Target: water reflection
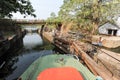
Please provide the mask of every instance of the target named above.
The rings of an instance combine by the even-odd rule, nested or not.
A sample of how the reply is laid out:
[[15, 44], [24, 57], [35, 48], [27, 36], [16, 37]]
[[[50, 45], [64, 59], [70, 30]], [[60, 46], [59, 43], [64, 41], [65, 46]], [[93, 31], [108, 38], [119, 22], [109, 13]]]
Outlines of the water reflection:
[[31, 49], [35, 47], [36, 46], [44, 44], [43, 43], [42, 39], [40, 38], [42, 37], [38, 37], [40, 36], [36, 33], [28, 33], [23, 40], [24, 42], [24, 47], [27, 49]]
[[116, 48], [104, 48], [106, 49], [116, 53], [119, 53], [120, 55], [120, 46]]
[[31, 63], [41, 56], [48, 55], [48, 54], [52, 54], [53, 52], [52, 50], [53, 48], [50, 43], [46, 42], [48, 41], [42, 40], [42, 39], [37, 33], [33, 33], [33, 34], [30, 33], [26, 35], [23, 40], [24, 44], [24, 47], [17, 52], [15, 53], [10, 53], [5, 56], [5, 64], [0, 70], [0, 80], [14, 80], [20, 76], [28, 67]]

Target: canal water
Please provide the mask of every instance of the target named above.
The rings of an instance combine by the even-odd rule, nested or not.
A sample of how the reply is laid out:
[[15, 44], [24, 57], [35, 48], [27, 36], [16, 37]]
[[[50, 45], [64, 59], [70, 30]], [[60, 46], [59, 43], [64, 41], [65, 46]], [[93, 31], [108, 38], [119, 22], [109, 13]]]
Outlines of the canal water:
[[108, 48], [104, 48], [106, 49], [116, 53], [120, 54], [120, 46], [116, 48], [110, 48], [112, 49]]
[[4, 63], [5, 62], [4, 66], [0, 69], [0, 80], [16, 80], [28, 67], [31, 63], [40, 57], [46, 55], [55, 53], [54, 52], [54, 46], [52, 45], [46, 40], [39, 35], [40, 34], [34, 33], [28, 33], [28, 35], [27, 33], [23, 39], [23, 46], [24, 44], [23, 48], [22, 48], [18, 51], [14, 53], [10, 53], [6, 55], [5, 59]]

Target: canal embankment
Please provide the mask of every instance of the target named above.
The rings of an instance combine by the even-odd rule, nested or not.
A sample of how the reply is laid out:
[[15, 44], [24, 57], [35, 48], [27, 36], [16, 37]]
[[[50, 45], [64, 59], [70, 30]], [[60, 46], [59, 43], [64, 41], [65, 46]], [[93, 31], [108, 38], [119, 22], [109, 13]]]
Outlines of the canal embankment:
[[23, 31], [22, 30], [21, 35], [15, 34], [11, 36], [9, 36], [9, 37], [5, 39], [0, 41], [0, 56], [1, 60], [0, 64], [2, 68], [2, 64], [5, 62], [2, 62], [2, 57], [5, 55], [7, 55], [11, 53], [15, 52], [21, 48], [22, 46], [23, 48], [23, 37], [24, 37], [26, 33], [27, 32]]
[[114, 36], [100, 35], [93, 35], [92, 38], [91, 42], [94, 43], [98, 43], [99, 41], [100, 36], [102, 39], [102, 45], [107, 48], [116, 48], [120, 46], [120, 37], [118, 36]]
[[26, 32], [27, 31], [22, 31], [21, 27], [20, 26], [15, 24], [12, 20], [4, 19], [0, 19], [0, 57], [1, 59], [0, 64], [1, 66], [3, 62], [2, 61], [2, 56], [7, 54], [10, 53], [14, 52], [21, 48], [23, 45], [23, 37], [25, 36]]

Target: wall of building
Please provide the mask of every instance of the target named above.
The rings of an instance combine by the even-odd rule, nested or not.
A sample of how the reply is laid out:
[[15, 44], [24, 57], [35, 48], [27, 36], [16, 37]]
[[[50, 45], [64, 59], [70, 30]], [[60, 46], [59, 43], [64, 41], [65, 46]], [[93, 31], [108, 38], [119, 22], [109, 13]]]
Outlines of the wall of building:
[[100, 34], [108, 34], [108, 32], [106, 28], [107, 27], [101, 26], [103, 27], [99, 27], [98, 30]]
[[[98, 28], [99, 34], [112, 35], [114, 35], [115, 30], [117, 30], [117, 34], [115, 35], [119, 35], [120, 33], [118, 30], [120, 29], [116, 28], [118, 27], [109, 23], [107, 23], [103, 25]], [[108, 30], [112, 30], [111, 34], [108, 34]]]
[[120, 36], [120, 28], [117, 32], [117, 36]]

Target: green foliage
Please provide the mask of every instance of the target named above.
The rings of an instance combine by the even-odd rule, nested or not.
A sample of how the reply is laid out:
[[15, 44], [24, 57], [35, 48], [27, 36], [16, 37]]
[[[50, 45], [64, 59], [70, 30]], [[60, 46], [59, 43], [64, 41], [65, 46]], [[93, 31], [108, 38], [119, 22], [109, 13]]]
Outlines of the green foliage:
[[59, 10], [59, 15], [58, 17], [63, 21], [70, 21], [72, 20], [77, 23], [80, 24], [79, 27], [84, 26], [84, 29], [90, 29], [90, 32], [92, 28], [94, 32], [95, 30], [96, 32], [96, 30], [100, 24], [109, 20], [110, 21], [112, 21], [113, 17], [119, 14], [120, 14], [120, 0], [64, 0], [64, 4], [61, 7], [60, 12]]
[[2, 31], [6, 33], [8, 32], [9, 34], [9, 32], [14, 33], [21, 29], [20, 25], [16, 24], [16, 22], [11, 19], [0, 19], [0, 31]]
[[11, 18], [13, 16], [12, 13], [21, 12], [19, 13], [26, 15], [24, 17], [28, 15], [30, 15], [36, 17], [36, 15], [34, 13], [35, 10], [33, 8], [29, 0], [0, 0], [0, 18], [8, 17]]
[[53, 11], [50, 15], [50, 17], [45, 21], [50, 22], [55, 22], [56, 23], [61, 22], [61, 19], [58, 17], [56, 15]]

